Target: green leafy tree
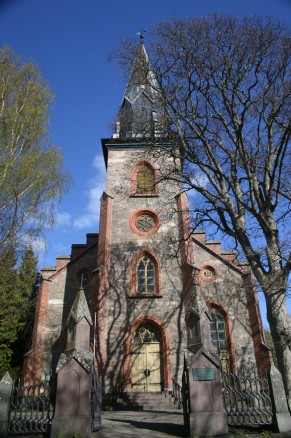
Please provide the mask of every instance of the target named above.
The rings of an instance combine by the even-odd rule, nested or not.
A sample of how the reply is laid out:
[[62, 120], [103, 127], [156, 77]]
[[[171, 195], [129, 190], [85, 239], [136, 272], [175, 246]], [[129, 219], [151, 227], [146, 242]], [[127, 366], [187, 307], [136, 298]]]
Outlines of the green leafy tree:
[[0, 310], [0, 377], [10, 368], [12, 353], [11, 345], [16, 341], [19, 331], [22, 327], [20, 316], [22, 312], [22, 303], [21, 294], [18, 287], [18, 273], [15, 267], [17, 259], [14, 249], [6, 250], [5, 256], [0, 261], [0, 299], [1, 303]]
[[17, 286], [21, 301], [21, 307], [19, 315], [19, 325], [20, 329], [18, 332], [16, 341], [10, 346], [13, 352], [11, 364], [15, 374], [19, 373], [22, 367], [24, 354], [29, 350], [31, 343], [35, 313], [37, 293], [38, 272], [37, 267], [38, 260], [31, 248], [28, 248], [22, 255], [21, 263], [18, 269], [18, 282]]
[[5, 47], [0, 50], [0, 194], [0, 258], [5, 252], [6, 248], [17, 247], [39, 236], [45, 227], [53, 224], [55, 216], [54, 212], [56, 203], [67, 190], [69, 183], [69, 178], [63, 169], [63, 159], [59, 149], [49, 145], [49, 138], [47, 128], [49, 120], [49, 112], [52, 102], [52, 95], [38, 68], [30, 62], [25, 63], [9, 48]]
[[[291, 265], [290, 244], [291, 182], [290, 143], [290, 61], [291, 57], [290, 30], [287, 26], [270, 18], [246, 17], [239, 19], [227, 16], [214, 15], [208, 18], [181, 20], [175, 18], [157, 24], [154, 29], [150, 55], [151, 65], [140, 65], [148, 72], [141, 72], [144, 78], [152, 78], [154, 74], [158, 82], [157, 89], [162, 103], [161, 112], [170, 130], [163, 133], [173, 145], [162, 152], [160, 143], [156, 154], [171, 154], [175, 162], [182, 163], [182, 173], [178, 164], [160, 175], [161, 180], [182, 180], [184, 188], [191, 194], [190, 203], [193, 224], [196, 228], [209, 223], [213, 231], [229, 236], [239, 250], [243, 252], [266, 299], [267, 316], [280, 370], [282, 374], [290, 410], [291, 406], [291, 325], [286, 302], [287, 291]], [[119, 59], [126, 67], [137, 51], [127, 41]]]
[[0, 315], [0, 375], [4, 374], [9, 369], [14, 377], [20, 374], [24, 355], [30, 347], [34, 318], [38, 275], [37, 266], [38, 261], [30, 247], [23, 253], [19, 267], [17, 263], [18, 258], [14, 250], [10, 249], [0, 261], [0, 298], [1, 302]]

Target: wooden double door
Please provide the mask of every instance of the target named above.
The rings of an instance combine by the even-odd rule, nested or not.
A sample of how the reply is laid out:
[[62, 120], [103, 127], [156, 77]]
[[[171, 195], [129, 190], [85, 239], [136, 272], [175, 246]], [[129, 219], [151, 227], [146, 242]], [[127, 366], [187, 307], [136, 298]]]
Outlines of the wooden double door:
[[139, 342], [132, 344], [132, 369], [131, 378], [133, 391], [152, 392], [160, 392], [162, 389], [162, 381], [161, 358], [161, 350], [159, 342], [153, 342], [143, 343]]

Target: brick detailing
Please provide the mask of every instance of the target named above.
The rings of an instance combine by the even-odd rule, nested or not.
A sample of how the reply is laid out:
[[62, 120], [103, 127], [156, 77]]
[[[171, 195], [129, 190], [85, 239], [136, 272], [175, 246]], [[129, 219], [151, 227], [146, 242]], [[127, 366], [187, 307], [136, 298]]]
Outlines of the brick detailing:
[[23, 372], [23, 376], [27, 382], [31, 381], [34, 379], [39, 380], [41, 376], [42, 356], [43, 350], [43, 346], [45, 339], [46, 323], [48, 308], [49, 297], [50, 281], [42, 279], [40, 284], [38, 297], [35, 318], [32, 342], [32, 348], [26, 357], [24, 363]]
[[152, 251], [145, 247], [133, 256], [130, 269], [130, 295], [137, 295], [137, 284], [136, 269], [138, 261], [144, 256], [148, 256], [153, 261], [155, 268], [155, 294], [162, 294], [161, 273], [161, 268], [159, 260]]
[[72, 244], [71, 249], [71, 258], [73, 259], [82, 253], [86, 248], [86, 244]]
[[[245, 303], [245, 307], [241, 307], [236, 309], [242, 312], [240, 318], [242, 318], [244, 308], [246, 309], [245, 320], [249, 322], [248, 329], [244, 328], [245, 335], [248, 333], [252, 339], [253, 347], [248, 353], [247, 344], [243, 345], [242, 337], [239, 342], [242, 344], [237, 344], [238, 336], [243, 336], [243, 331], [238, 331], [238, 326], [236, 325], [235, 333], [236, 339], [234, 349], [232, 346], [232, 353], [234, 356], [234, 351], [240, 351], [242, 347], [247, 349], [247, 358], [255, 361], [258, 370], [263, 370], [269, 367], [271, 355], [264, 343], [264, 338], [259, 306], [258, 300], [250, 268], [248, 264], [239, 264], [235, 256], [235, 252], [222, 252], [218, 241], [206, 241], [204, 232], [197, 232], [192, 235], [196, 257], [200, 247], [204, 254], [203, 260], [200, 267], [201, 273], [199, 276], [199, 283], [202, 289], [209, 294], [211, 284], [215, 290], [215, 284], [219, 291], [219, 285], [218, 281], [220, 276], [223, 271], [219, 266], [219, 261], [223, 263], [225, 267], [230, 269], [234, 273], [238, 274], [241, 282], [244, 293], [242, 296], [242, 304]], [[214, 267], [218, 278], [212, 282], [201, 281], [203, 267], [208, 265]], [[236, 294], [233, 298], [233, 303], [229, 302], [228, 309], [231, 313], [237, 304], [235, 304], [236, 298]], [[240, 352], [236, 359], [234, 359], [234, 365], [236, 360], [238, 368], [244, 360]], [[219, 302], [223, 302], [223, 298], [221, 295]], [[209, 258], [204, 255], [209, 254]], [[219, 305], [216, 301], [214, 304]], [[228, 320], [230, 325], [230, 317]], [[232, 291], [235, 293], [235, 289]]]
[[87, 233], [86, 236], [86, 245], [87, 249], [88, 247], [93, 245], [97, 243], [98, 243], [98, 233]]
[[[132, 231], [139, 236], [150, 236], [158, 231], [158, 230], [160, 226], [160, 222], [159, 215], [152, 209], [137, 209], [131, 216], [129, 220], [129, 225]], [[148, 215], [152, 217], [153, 218], [155, 222], [155, 226], [153, 228], [146, 232], [144, 232], [140, 230], [136, 227], [136, 222], [137, 218], [142, 215]]]
[[[204, 264], [199, 268], [200, 270], [199, 275], [199, 279], [206, 282], [210, 282], [215, 280], [217, 276], [217, 273], [214, 267], [211, 265], [207, 263], [208, 264]], [[205, 277], [204, 271], [206, 270], [210, 270], [208, 271], [212, 272], [212, 275], [208, 277], [206, 275]]]
[[60, 271], [59, 270], [66, 267], [70, 261], [70, 256], [57, 256], [56, 259], [56, 271]]
[[233, 264], [237, 264], [236, 253], [236, 251], [224, 251], [220, 253], [222, 254], [221, 255], [224, 259]]
[[159, 333], [161, 341], [161, 345], [162, 357], [161, 363], [163, 375], [164, 385], [164, 389], [171, 388], [171, 382], [172, 374], [171, 376], [170, 357], [170, 347], [168, 330], [160, 320], [153, 316], [140, 316], [130, 324], [124, 338], [124, 390], [130, 391], [132, 387], [131, 382], [131, 371], [132, 367], [131, 356], [131, 348], [133, 337], [136, 331], [141, 325], [148, 324], [152, 325], [155, 330]]
[[183, 290], [184, 301], [185, 311], [187, 312], [191, 296], [194, 279], [194, 274], [193, 270], [194, 264], [194, 256], [192, 244], [190, 240], [191, 228], [189, 212], [189, 207], [187, 194], [183, 192], [176, 197], [177, 208], [178, 212], [178, 222], [180, 243], [181, 263]]
[[87, 234], [86, 235], [86, 244], [72, 244], [71, 251], [71, 260], [75, 258], [76, 256], [80, 255], [83, 251], [87, 249], [91, 246], [97, 243], [98, 243], [98, 233], [89, 233]]
[[[57, 292], [59, 294], [61, 289], [65, 286], [60, 279], [63, 273], [68, 273], [73, 264], [85, 256], [87, 250], [97, 244], [98, 238], [98, 234], [87, 235], [87, 244], [75, 245], [79, 248], [82, 248], [82, 252], [73, 253], [73, 259], [69, 256], [58, 256], [56, 259], [56, 268], [43, 268], [41, 272], [42, 276], [41, 278], [37, 303], [36, 312], [32, 342], [32, 347], [25, 357], [23, 369], [23, 374], [27, 380], [35, 378], [40, 378], [41, 372], [48, 367], [48, 361], [50, 362], [52, 358], [52, 354], [49, 345], [53, 336], [51, 331], [56, 329], [49, 326], [50, 322], [49, 316], [53, 311], [50, 302], [51, 296]], [[62, 300], [64, 296], [65, 291], [64, 289], [56, 300]], [[56, 331], [54, 336], [58, 336], [61, 334]], [[64, 309], [66, 307], [63, 302]]]
[[153, 171], [154, 174], [153, 179], [154, 177], [153, 186], [153, 193], [149, 194], [143, 194], [142, 196], [145, 196], [158, 195], [158, 177], [157, 170], [150, 161], [151, 160], [146, 160], [145, 159], [138, 161], [133, 167], [131, 173], [131, 195], [137, 196], [141, 196], [137, 194], [137, 189], [136, 185], [137, 179], [137, 173], [140, 167], [145, 166], [150, 167]]
[[192, 234], [195, 238], [196, 240], [200, 241], [200, 242], [205, 244], [206, 242], [206, 232], [203, 230], [194, 230]]
[[99, 367], [99, 374], [104, 384], [107, 356], [107, 333], [108, 297], [109, 282], [110, 260], [111, 237], [112, 221], [112, 208], [113, 198], [103, 192], [101, 199], [100, 216], [99, 235], [97, 261], [97, 270], [99, 274], [99, 291], [95, 291], [96, 296], [98, 293], [96, 306], [97, 322], [96, 330], [98, 334], [98, 340], [96, 352], [97, 360]]
[[210, 255], [215, 256], [216, 259], [219, 260], [232, 269], [241, 275], [245, 271], [250, 269], [248, 264], [243, 265], [238, 263], [236, 258], [236, 254], [233, 252], [227, 252], [221, 251], [221, 246], [219, 241], [206, 241], [202, 234], [193, 233], [192, 238], [193, 242], [208, 253]]
[[212, 240], [208, 240], [210, 241], [206, 241], [205, 244], [207, 246], [211, 249], [211, 251], [215, 252], [217, 254], [221, 255], [221, 243], [220, 241]]
[[243, 276], [243, 279], [246, 286], [246, 290], [247, 306], [250, 321], [250, 325], [254, 347], [255, 356], [257, 367], [259, 371], [264, 371], [270, 368], [272, 358], [272, 354], [265, 345], [264, 333], [259, 306], [258, 299], [251, 272]]

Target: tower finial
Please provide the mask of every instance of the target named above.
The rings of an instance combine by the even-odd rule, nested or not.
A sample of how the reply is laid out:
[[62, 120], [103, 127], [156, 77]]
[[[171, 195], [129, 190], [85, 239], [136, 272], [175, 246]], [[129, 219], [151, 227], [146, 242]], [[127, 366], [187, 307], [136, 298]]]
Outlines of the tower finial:
[[141, 29], [138, 33], [137, 31], [137, 35], [140, 35], [140, 42], [143, 43], [144, 37], [144, 33], [147, 32], [143, 29]]

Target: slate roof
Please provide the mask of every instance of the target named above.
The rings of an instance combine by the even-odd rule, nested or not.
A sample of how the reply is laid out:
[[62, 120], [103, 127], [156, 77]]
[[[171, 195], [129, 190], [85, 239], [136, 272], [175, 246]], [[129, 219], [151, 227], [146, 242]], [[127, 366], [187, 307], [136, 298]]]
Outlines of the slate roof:
[[81, 287], [77, 293], [77, 294], [67, 320], [69, 322], [70, 318], [73, 318], [76, 323], [77, 324], [81, 319], [85, 317], [90, 325], [94, 325], [93, 324], [86, 298], [83, 287], [82, 289]]

